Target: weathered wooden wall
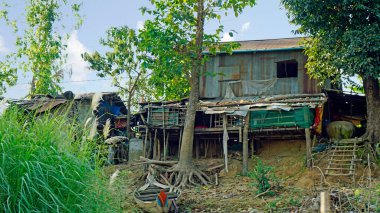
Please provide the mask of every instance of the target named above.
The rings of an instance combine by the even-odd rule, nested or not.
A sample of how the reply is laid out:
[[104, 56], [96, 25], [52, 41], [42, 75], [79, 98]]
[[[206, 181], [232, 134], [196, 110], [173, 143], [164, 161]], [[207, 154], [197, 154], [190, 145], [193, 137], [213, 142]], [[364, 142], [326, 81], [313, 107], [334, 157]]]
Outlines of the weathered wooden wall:
[[[204, 65], [205, 74], [201, 75], [200, 80], [200, 98], [213, 98], [224, 97], [228, 82], [235, 80], [267, 80], [277, 78], [277, 66], [276, 62], [296, 59], [298, 63], [298, 77], [290, 78], [279, 78], [274, 86], [267, 95], [290, 94], [300, 94], [304, 93], [309, 94], [321, 93], [321, 88], [317, 86], [316, 80], [310, 79], [306, 72], [305, 63], [306, 65], [307, 58], [302, 52], [302, 50], [285, 50], [283, 51], [242, 52], [231, 55], [225, 54], [220, 54], [216, 56], [212, 56], [208, 62]], [[242, 94], [240, 86], [234, 86], [233, 91], [239, 96]]]

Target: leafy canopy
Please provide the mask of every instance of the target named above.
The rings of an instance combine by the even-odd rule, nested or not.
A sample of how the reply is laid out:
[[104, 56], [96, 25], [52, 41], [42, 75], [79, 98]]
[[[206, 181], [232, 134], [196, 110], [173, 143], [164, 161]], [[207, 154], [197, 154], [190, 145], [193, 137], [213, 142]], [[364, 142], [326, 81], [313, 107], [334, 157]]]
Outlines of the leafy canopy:
[[353, 76], [357, 74], [363, 77], [369, 77], [380, 78], [380, 29], [379, 25], [380, 21], [380, 5], [378, 0], [345, 0], [341, 1], [329, 0], [322, 1], [308, 0], [281, 0], [287, 10], [292, 23], [300, 25], [298, 32], [310, 36], [305, 42], [305, 51], [308, 57], [307, 68], [312, 76], [322, 80], [331, 78], [335, 81], [340, 81], [342, 76]]
[[[172, 1], [160, 0], [150, 0], [154, 6], [154, 9], [149, 9], [145, 7], [141, 8], [143, 14], [147, 13], [154, 18], [146, 21], [143, 28], [140, 32], [139, 36], [142, 42], [142, 46], [146, 51], [150, 53], [150, 59], [149, 68], [153, 71], [150, 80], [151, 84], [155, 86], [157, 95], [166, 99], [178, 99], [189, 95], [190, 89], [191, 69], [195, 66], [201, 66], [207, 59], [206, 54], [202, 61], [198, 61], [196, 53], [199, 48], [203, 51], [207, 51], [211, 54], [216, 54], [217, 51], [223, 51], [229, 53], [239, 45], [235, 42], [227, 43], [220, 43], [220, 36], [223, 32], [224, 28], [220, 22], [221, 18], [221, 14], [227, 15], [228, 9], [232, 9], [236, 16], [247, 6], [254, 6], [255, 0], [217, 0], [204, 0], [205, 9], [202, 15], [205, 22], [215, 20], [219, 21], [219, 27], [213, 32], [203, 34], [203, 45], [200, 47], [196, 45], [196, 33], [198, 28], [203, 26], [197, 26], [197, 0], [176, 0]], [[234, 33], [230, 32], [231, 36]]]
[[85, 61], [89, 63], [91, 69], [98, 71], [97, 75], [101, 77], [111, 77], [113, 80], [113, 85], [119, 88], [120, 93], [127, 96], [127, 98], [136, 103], [137, 101], [137, 94], [149, 98], [149, 86], [146, 79], [148, 77], [147, 62], [149, 61], [146, 57], [146, 53], [139, 48], [140, 40], [134, 30], [125, 26], [123, 27], [113, 27], [106, 31], [106, 38], [100, 39], [100, 44], [110, 49], [103, 55], [98, 52], [91, 53], [85, 53], [82, 55]]
[[65, 56], [64, 51], [66, 47], [64, 43], [65, 39], [64, 32], [65, 27], [58, 25], [64, 16], [62, 11], [65, 7], [69, 7], [73, 14], [77, 19], [76, 27], [80, 26], [82, 21], [79, 15], [80, 4], [73, 1], [65, 0], [27, 0], [25, 3], [25, 20], [26, 26], [23, 26], [23, 22], [19, 20], [12, 20], [9, 16], [9, 11], [11, 7], [5, 0], [1, 0], [4, 7], [0, 10], [0, 18], [4, 19], [8, 25], [12, 26], [16, 35], [16, 52], [7, 56], [7, 60], [0, 63], [0, 93], [4, 92], [7, 85], [11, 86], [15, 84], [17, 80], [17, 71], [20, 70], [26, 73], [31, 72], [33, 77], [30, 94], [58, 94], [62, 88], [58, 85], [63, 77], [63, 67]]

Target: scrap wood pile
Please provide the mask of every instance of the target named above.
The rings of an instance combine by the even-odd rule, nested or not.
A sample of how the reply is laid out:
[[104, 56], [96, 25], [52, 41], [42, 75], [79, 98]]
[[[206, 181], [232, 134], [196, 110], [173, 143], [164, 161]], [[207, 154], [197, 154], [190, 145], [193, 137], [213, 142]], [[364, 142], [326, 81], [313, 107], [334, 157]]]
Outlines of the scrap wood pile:
[[[179, 162], [177, 161], [163, 161], [150, 159], [140, 156], [140, 160], [135, 163], [134, 165], [148, 165], [146, 168], [147, 172], [143, 177], [144, 180], [150, 173], [150, 175], [154, 175], [158, 181], [169, 185], [176, 185], [175, 175], [170, 171], [171, 168]], [[201, 165], [194, 165], [198, 168], [202, 168], [201, 169], [209, 178], [207, 185], [211, 183], [211, 181], [217, 185], [218, 183], [218, 173], [223, 169], [224, 165], [224, 164], [213, 164], [203, 168], [202, 167]], [[201, 182], [197, 183], [198, 182], [194, 182], [193, 185], [198, 185], [202, 184]]]

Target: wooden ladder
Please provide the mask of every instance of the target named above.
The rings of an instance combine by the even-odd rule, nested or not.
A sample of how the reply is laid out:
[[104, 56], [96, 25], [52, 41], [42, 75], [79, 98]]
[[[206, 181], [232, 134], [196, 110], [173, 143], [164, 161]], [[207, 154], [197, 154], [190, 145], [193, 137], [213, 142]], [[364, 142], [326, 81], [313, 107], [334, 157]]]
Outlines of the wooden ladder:
[[356, 139], [343, 139], [335, 141], [333, 150], [327, 167], [325, 170], [325, 176], [329, 175], [332, 176], [352, 176], [353, 180], [354, 180], [356, 165], [356, 155], [358, 139], [354, 138]]

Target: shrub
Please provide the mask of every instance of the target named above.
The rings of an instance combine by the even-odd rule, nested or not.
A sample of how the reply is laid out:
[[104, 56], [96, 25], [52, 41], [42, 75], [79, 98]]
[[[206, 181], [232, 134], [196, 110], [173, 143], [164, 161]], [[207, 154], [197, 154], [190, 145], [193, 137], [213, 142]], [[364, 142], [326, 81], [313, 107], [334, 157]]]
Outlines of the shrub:
[[0, 212], [112, 212], [117, 211], [110, 201], [107, 191], [102, 182], [95, 158], [92, 153], [92, 144], [80, 141], [81, 137], [76, 134], [77, 127], [63, 115], [48, 115], [37, 117], [33, 115], [26, 116], [15, 108], [10, 108], [0, 119]]
[[264, 164], [263, 164], [262, 160], [258, 159], [257, 164], [254, 169], [253, 171], [248, 172], [248, 177], [252, 178], [254, 181], [252, 184], [258, 189], [257, 194], [263, 193], [264, 192], [269, 191], [267, 194], [273, 194], [271, 195], [275, 194], [269, 190], [271, 189], [271, 186], [270, 181], [273, 180], [273, 175], [270, 174], [270, 173], [273, 169], [273, 167], [268, 166]]

